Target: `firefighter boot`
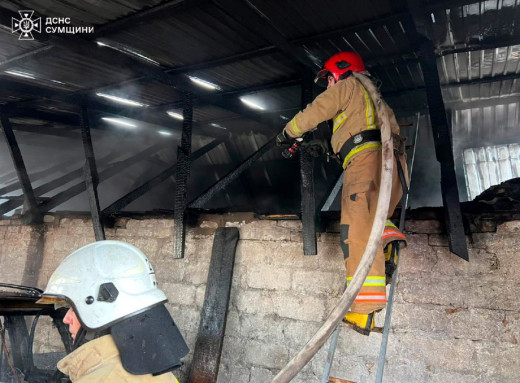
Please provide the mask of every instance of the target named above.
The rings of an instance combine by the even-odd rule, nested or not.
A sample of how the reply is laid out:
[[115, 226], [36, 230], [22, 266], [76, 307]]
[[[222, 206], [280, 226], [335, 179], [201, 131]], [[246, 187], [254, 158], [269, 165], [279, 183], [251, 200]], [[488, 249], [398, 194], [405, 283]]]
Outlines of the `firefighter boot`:
[[352, 312], [348, 312], [345, 316], [343, 320], [344, 323], [360, 334], [368, 336], [370, 333], [370, 331], [374, 329], [374, 324], [375, 312], [368, 314], [361, 314]]
[[391, 281], [392, 276], [395, 270], [397, 265], [398, 257], [399, 241], [393, 241], [389, 243], [384, 249], [385, 261], [385, 266], [386, 282], [388, 285]]
[[386, 284], [390, 283], [391, 278], [395, 270], [397, 265], [397, 261], [399, 253], [399, 248], [406, 247], [407, 243], [405, 235], [398, 229], [398, 227], [389, 220], [387, 219], [384, 231], [382, 237], [382, 243], [384, 251], [385, 259], [385, 264]]

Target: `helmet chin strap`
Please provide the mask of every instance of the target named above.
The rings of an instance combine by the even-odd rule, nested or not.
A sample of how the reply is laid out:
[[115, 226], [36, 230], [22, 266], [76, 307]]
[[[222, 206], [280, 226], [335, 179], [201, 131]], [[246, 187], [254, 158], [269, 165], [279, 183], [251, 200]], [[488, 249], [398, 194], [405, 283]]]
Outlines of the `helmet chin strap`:
[[108, 329], [96, 332], [88, 331], [87, 331], [82, 327], [81, 326], [77, 333], [72, 346], [72, 350], [75, 350], [83, 345], [89, 341], [100, 337], [105, 335], [110, 334], [110, 330]]
[[85, 343], [86, 343], [85, 338], [86, 334], [87, 336], [87, 331], [82, 327], [80, 327], [80, 328], [76, 334], [74, 341], [73, 340], [72, 350], [75, 350]]
[[352, 71], [350, 70], [347, 71], [340, 76], [339, 75], [339, 80], [345, 79], [346, 78], [352, 75]]

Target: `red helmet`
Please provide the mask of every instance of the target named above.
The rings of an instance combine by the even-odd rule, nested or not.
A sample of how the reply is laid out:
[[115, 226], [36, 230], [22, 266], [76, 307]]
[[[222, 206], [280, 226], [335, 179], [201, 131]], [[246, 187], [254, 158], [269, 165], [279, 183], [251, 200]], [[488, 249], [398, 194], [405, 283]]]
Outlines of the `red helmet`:
[[325, 63], [323, 69], [319, 71], [315, 80], [316, 84], [327, 86], [327, 76], [332, 75], [336, 81], [336, 82], [348, 76], [350, 72], [365, 72], [366, 68], [360, 55], [354, 52], [339, 52], [330, 57]]

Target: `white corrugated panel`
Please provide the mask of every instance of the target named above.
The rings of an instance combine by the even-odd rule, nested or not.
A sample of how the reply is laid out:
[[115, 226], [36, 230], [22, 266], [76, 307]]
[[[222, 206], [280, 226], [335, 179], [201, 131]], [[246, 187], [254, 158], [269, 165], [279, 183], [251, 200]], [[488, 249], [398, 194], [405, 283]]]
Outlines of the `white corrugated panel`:
[[469, 198], [472, 200], [491, 186], [499, 184], [512, 178], [520, 177], [520, 144], [516, 143], [515, 144], [491, 146], [476, 148], [472, 148], [464, 150], [464, 171]]

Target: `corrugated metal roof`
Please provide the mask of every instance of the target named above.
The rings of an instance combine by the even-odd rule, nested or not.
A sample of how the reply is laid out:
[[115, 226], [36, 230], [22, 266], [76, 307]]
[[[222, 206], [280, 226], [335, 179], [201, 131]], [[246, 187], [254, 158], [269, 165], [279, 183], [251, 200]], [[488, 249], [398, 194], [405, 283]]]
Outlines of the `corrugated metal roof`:
[[469, 199], [473, 199], [492, 186], [497, 185], [503, 182], [520, 176], [520, 144], [509, 144], [511, 145], [490, 146], [463, 150], [466, 185], [468, 191]]
[[8, 69], [11, 71], [21, 71], [33, 75], [36, 79], [33, 83], [49, 87], [60, 87], [59, 83], [52, 84], [52, 80], [63, 82], [75, 90], [101, 87], [107, 84], [118, 83], [135, 76], [129, 69], [111, 66], [99, 61], [68, 51], [61, 50], [56, 48], [55, 54], [49, 55], [39, 60], [28, 60], [21, 64]]
[[348, 2], [341, 1], [337, 1], [326, 3], [317, 2], [312, 0], [301, 0], [297, 2], [289, 0], [279, 0], [275, 2], [267, 0], [259, 0], [250, 2], [281, 31], [288, 39], [296, 39], [305, 36], [310, 36], [352, 25], [358, 25], [368, 20], [387, 15], [394, 11], [393, 2], [386, 0], [377, 1], [373, 0], [352, 0]]
[[231, 90], [235, 88], [245, 88], [254, 86], [259, 84], [268, 83], [285, 80], [285, 79], [298, 76], [298, 72], [294, 65], [288, 58], [279, 52], [273, 55], [258, 57], [245, 61], [241, 61], [204, 70], [198, 71], [193, 71], [193, 75], [201, 77], [217, 84], [225, 90]]
[[[155, 70], [166, 70], [184, 80], [188, 74], [218, 84], [222, 89], [209, 94], [251, 98], [266, 107], [264, 114], [275, 117], [271, 127], [249, 120], [234, 112], [212, 105], [214, 100], [207, 98], [201, 104], [195, 99], [193, 148], [200, 148], [212, 138], [197, 136], [198, 128], [233, 134], [234, 147], [221, 145], [199, 159], [193, 169], [189, 194], [193, 197], [265, 144], [302, 107], [300, 90], [301, 67], [262, 33], [251, 29], [246, 20], [234, 16], [217, 1], [166, 1], [108, 0], [101, 2], [72, 2], [64, 0], [47, 1], [3, 1], [1, 5], [15, 12], [22, 7], [44, 15], [71, 18], [74, 25], [94, 25], [102, 34], [83, 38], [101, 37], [101, 42], [118, 47], [119, 53], [106, 46], [97, 48], [108, 54], [125, 53]], [[447, 1], [429, 0], [426, 5], [434, 8], [425, 27], [440, 55], [437, 61], [446, 106], [453, 116], [452, 132], [458, 178], [463, 177], [462, 151], [488, 145], [508, 145], [519, 141], [518, 101], [513, 98], [520, 94], [519, 3], [515, 0], [489, 0], [468, 4], [460, 0], [453, 7]], [[403, 122], [411, 122], [409, 117], [428, 108], [423, 78], [416, 52], [412, 50], [405, 26], [409, 15], [406, 1], [372, 0], [333, 1], [323, 4], [311, 0], [293, 1], [248, 0], [248, 4], [294, 46], [301, 47], [314, 62], [322, 61], [340, 50], [355, 50], [363, 56], [371, 73], [380, 80], [382, 93]], [[173, 165], [182, 122], [168, 118], [166, 110], [181, 112], [182, 90], [153, 80], [140, 79], [143, 75], [123, 65], [117, 66], [57, 47], [26, 60], [9, 69], [33, 74], [36, 79], [21, 79], [0, 71], [0, 82], [6, 78], [30, 85], [70, 92], [86, 91], [93, 96], [97, 89], [147, 104], [146, 113], [135, 117], [142, 129], [124, 133], [126, 143], [135, 142], [138, 150], [140, 140], [165, 139], [156, 133], [163, 126], [175, 131], [170, 152], [160, 154], [163, 162]], [[225, 193], [210, 203], [211, 207], [245, 205], [277, 209], [284, 207], [299, 210], [298, 202], [290, 195], [299, 191], [298, 161], [282, 161], [279, 151], [273, 150], [265, 155]], [[419, 184], [430, 185], [424, 193], [436, 188], [423, 175], [436, 174], [431, 130], [427, 117], [422, 117], [418, 146], [422, 149], [418, 162], [424, 169], [417, 169]], [[0, 62], [37, 49], [44, 50], [46, 43], [31, 41], [19, 42], [8, 28], [0, 28]], [[157, 163], [145, 162], [117, 178], [127, 192], [156, 171]], [[112, 33], [110, 27], [126, 16], [148, 10], [158, 4], [171, 9], [150, 19], [138, 20]], [[332, 166], [318, 161], [315, 168], [317, 194], [321, 196], [334, 180]], [[68, 105], [66, 100], [42, 100], [32, 104], [48, 112], [57, 111], [77, 112], [77, 105]], [[96, 127], [97, 145], [117, 131], [99, 120], [105, 113], [94, 112], [92, 125]], [[5, 91], [0, 85], [0, 103], [31, 99], [34, 95], [15, 90]], [[441, 201], [436, 195], [413, 198], [414, 207]], [[143, 206], [165, 207], [169, 202], [154, 202], [141, 198]], [[105, 204], [118, 193], [103, 185]], [[154, 196], [165, 196], [173, 182], [166, 182]], [[31, 118], [35, 126], [50, 127]], [[99, 98], [101, 103], [112, 107], [112, 102]], [[249, 185], [248, 195], [243, 197], [244, 185]], [[30, 133], [21, 133], [27, 141]], [[464, 178], [458, 185], [463, 190]], [[146, 117], [154, 117], [152, 125]], [[53, 148], [41, 148], [46, 153]], [[137, 53], [150, 59], [139, 58]]]
[[[519, 4], [516, 0], [487, 0], [485, 1], [477, 1], [461, 6], [460, 5], [450, 8], [435, 10], [431, 15], [431, 22], [432, 36], [438, 48], [442, 49], [456, 47], [469, 44], [476, 44], [494, 38], [515, 37], [520, 32], [517, 20], [517, 12]], [[436, 1], [428, 1], [432, 4]]]
[[65, 0], [55, 0], [43, 2], [39, 0], [19, 0], [15, 1], [3, 1], [2, 6], [15, 12], [24, 9], [36, 10], [41, 14], [51, 17], [69, 17], [74, 21], [75, 25], [89, 25], [104, 24], [111, 21], [132, 13], [146, 9], [162, 2], [164, 0], [148, 0], [145, 2], [138, 0], [126, 0], [122, 1], [116, 0], [104, 0], [101, 2], [94, 1], [72, 2]]
[[[481, 155], [487, 151], [484, 147], [508, 146], [520, 144], [520, 133], [519, 129], [520, 123], [520, 102], [510, 103], [509, 104], [457, 110], [454, 112], [452, 122], [454, 156], [462, 200], [472, 199], [490, 186], [488, 180], [492, 177], [486, 167], [468, 169], [468, 165], [474, 166], [478, 163], [489, 161], [494, 162], [497, 157], [495, 150], [490, 149], [488, 157]], [[507, 179], [501, 179], [499, 183]]]
[[227, 56], [235, 53], [262, 47], [266, 45], [265, 40], [259, 35], [248, 30], [225, 14], [216, 6], [208, 2], [203, 6], [186, 10], [160, 20], [156, 20], [150, 23], [143, 23], [118, 33], [111, 35], [110, 39], [137, 49], [168, 67], [174, 67], [196, 63]]

